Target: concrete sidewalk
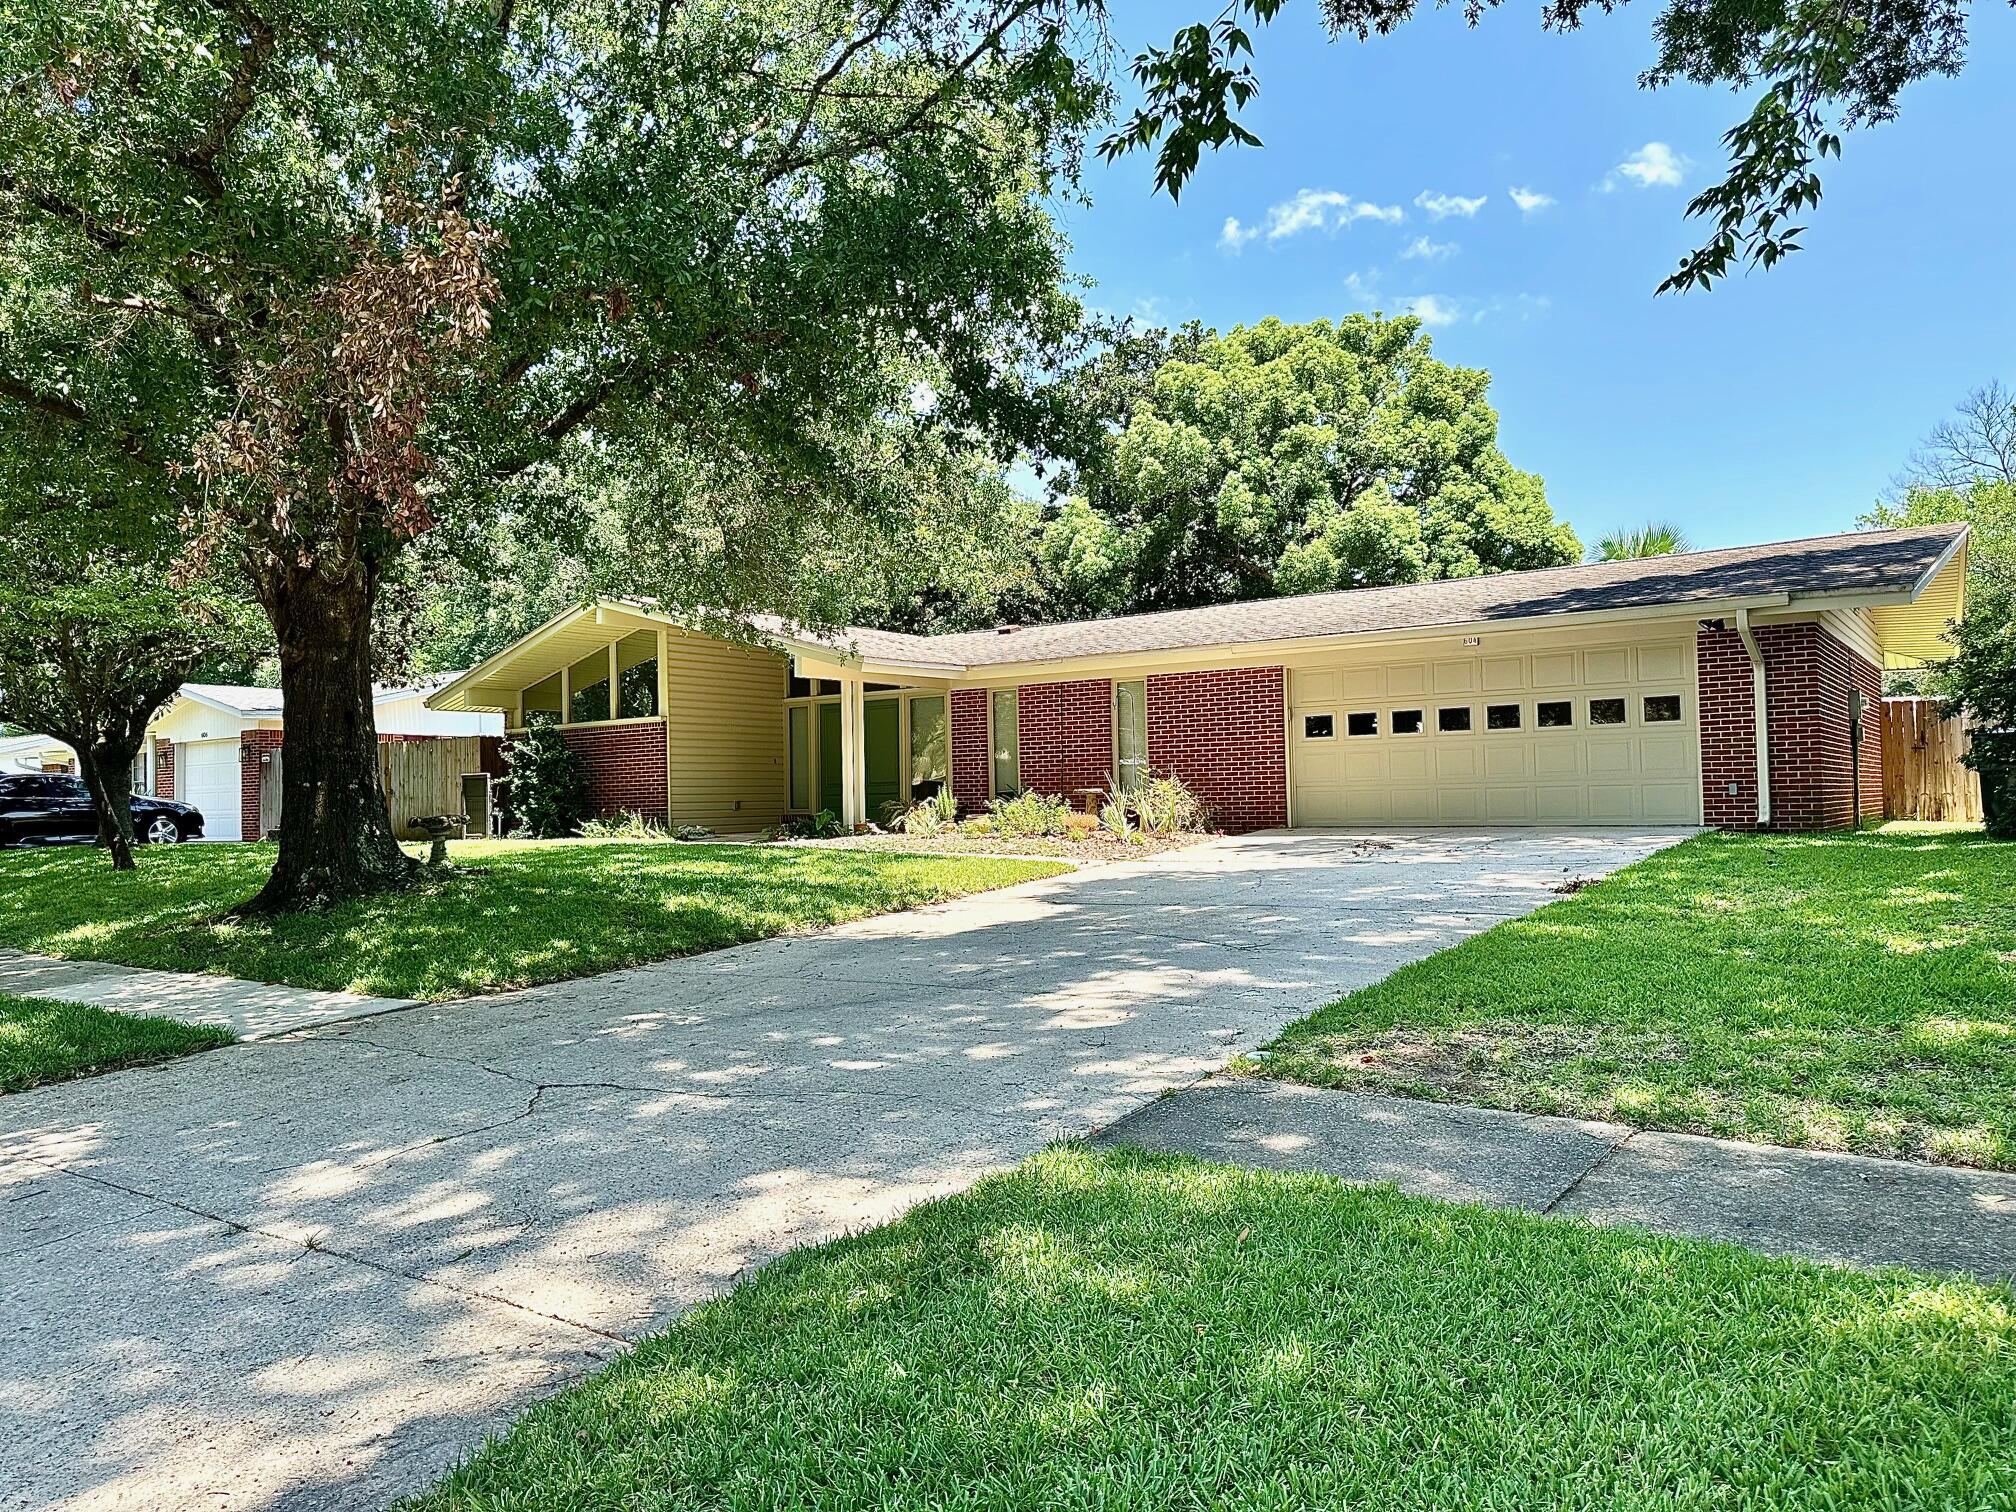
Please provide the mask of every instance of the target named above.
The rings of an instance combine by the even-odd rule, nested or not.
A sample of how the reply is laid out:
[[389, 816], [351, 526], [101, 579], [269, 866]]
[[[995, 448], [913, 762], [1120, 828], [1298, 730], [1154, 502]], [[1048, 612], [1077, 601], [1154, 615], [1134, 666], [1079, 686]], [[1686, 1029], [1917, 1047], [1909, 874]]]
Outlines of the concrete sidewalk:
[[83, 1003], [125, 1012], [169, 1017], [187, 1023], [230, 1028], [242, 1040], [256, 1040], [413, 1006], [409, 1000], [310, 990], [212, 975], [158, 971], [87, 961], [71, 961], [11, 950], [0, 950], [0, 992], [27, 998]]
[[1108, 1128], [1099, 1140], [1254, 1166], [1324, 1172], [1353, 1182], [1392, 1182], [1405, 1192], [1440, 1199], [1477, 1202], [1746, 1245], [1759, 1251], [1869, 1267], [1890, 1264], [1968, 1273], [1987, 1281], [2016, 1277], [2016, 1174], [1754, 1145], [1601, 1123], [1319, 1089], [1284, 1083], [1217, 1077], [1164, 1096]]

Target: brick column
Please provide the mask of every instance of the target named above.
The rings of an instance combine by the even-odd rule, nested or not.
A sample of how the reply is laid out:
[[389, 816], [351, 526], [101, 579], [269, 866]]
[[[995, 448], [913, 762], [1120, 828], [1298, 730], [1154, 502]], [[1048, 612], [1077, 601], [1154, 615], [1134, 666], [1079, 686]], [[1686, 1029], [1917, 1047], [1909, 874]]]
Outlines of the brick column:
[[172, 742], [156, 736], [154, 740], [155, 762], [155, 796], [172, 799], [175, 795], [174, 768], [174, 746]]
[[976, 688], [958, 688], [951, 691], [949, 706], [952, 787], [961, 810], [969, 813], [984, 810], [990, 795], [988, 728], [988, 690]]
[[284, 730], [250, 730], [241, 735], [240, 768], [241, 837], [248, 842], [264, 839], [259, 823], [261, 782], [267, 764], [260, 759], [265, 753], [283, 751]]

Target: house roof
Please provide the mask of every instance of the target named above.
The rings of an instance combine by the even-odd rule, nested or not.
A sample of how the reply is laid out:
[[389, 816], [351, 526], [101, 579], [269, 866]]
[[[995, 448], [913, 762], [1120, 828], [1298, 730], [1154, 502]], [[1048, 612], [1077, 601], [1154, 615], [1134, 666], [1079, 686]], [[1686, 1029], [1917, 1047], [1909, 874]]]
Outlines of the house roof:
[[[267, 719], [285, 717], [281, 689], [240, 685], [184, 683], [178, 691], [177, 697], [187, 697], [246, 719]], [[401, 684], [375, 684], [373, 691], [374, 705], [431, 693], [463, 676], [463, 671], [423, 675]]]
[[[1900, 665], [1943, 654], [1939, 635], [1962, 606], [1967, 526], [1945, 525], [1856, 532], [1766, 544], [1377, 588], [1360, 589], [1054, 624], [922, 636], [855, 626], [826, 634], [803, 630], [775, 617], [755, 617], [749, 628], [811, 669], [840, 662], [858, 666], [875, 680], [1005, 675], [1007, 669], [1329, 639], [1374, 634], [1397, 636], [1568, 616], [1721, 615], [1742, 610], [1866, 609], [1887, 661]], [[607, 600], [566, 612], [469, 672], [446, 680], [427, 701], [435, 709], [494, 707], [528, 676], [535, 681], [593, 649], [612, 628], [654, 622], [697, 628], [650, 600]]]
[[1943, 525], [1857, 532], [1752, 546], [1245, 602], [1076, 622], [925, 636], [861, 629], [805, 638], [837, 649], [848, 645], [865, 660], [923, 662], [952, 670], [1356, 634], [1441, 628], [1558, 615], [1777, 600], [1824, 608], [1826, 600], [1916, 596], [1965, 541], [1965, 525]]

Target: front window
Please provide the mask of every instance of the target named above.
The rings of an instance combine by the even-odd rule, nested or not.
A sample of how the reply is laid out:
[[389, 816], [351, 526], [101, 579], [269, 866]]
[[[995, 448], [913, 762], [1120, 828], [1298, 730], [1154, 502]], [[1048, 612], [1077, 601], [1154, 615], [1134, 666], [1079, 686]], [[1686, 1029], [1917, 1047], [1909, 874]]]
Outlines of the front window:
[[569, 693], [568, 722], [577, 724], [609, 720], [611, 716], [608, 651], [604, 648], [577, 662], [569, 669], [568, 680]]
[[661, 712], [658, 706], [659, 683], [658, 636], [656, 631], [643, 629], [617, 642], [618, 694], [618, 718], [653, 717]]
[[992, 695], [991, 778], [993, 795], [1012, 796], [1021, 790], [1019, 763], [1018, 694], [1015, 688], [995, 690]]
[[1148, 769], [1145, 681], [1132, 681], [1115, 684], [1115, 719], [1117, 780], [1122, 792], [1133, 792], [1147, 781]]
[[811, 792], [812, 763], [809, 706], [799, 705], [787, 709], [788, 770], [789, 776], [789, 807], [795, 812], [808, 812], [812, 809]]
[[910, 701], [910, 777], [912, 801], [922, 801], [943, 789], [949, 781], [949, 738], [946, 701], [944, 695], [914, 696]]
[[522, 697], [523, 724], [529, 728], [539, 725], [560, 723], [562, 718], [561, 679], [558, 673], [524, 690]]

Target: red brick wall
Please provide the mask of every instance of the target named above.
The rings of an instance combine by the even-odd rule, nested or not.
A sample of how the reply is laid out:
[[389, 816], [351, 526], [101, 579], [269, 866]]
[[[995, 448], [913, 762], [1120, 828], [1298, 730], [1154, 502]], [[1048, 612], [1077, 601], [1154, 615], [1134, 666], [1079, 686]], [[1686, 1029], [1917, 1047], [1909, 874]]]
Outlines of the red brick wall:
[[259, 827], [260, 811], [260, 788], [262, 776], [268, 765], [260, 760], [263, 753], [281, 750], [285, 732], [278, 730], [252, 730], [242, 733], [240, 742], [241, 804], [241, 836], [246, 842], [264, 839]]
[[175, 796], [174, 769], [174, 744], [170, 741], [158, 737], [154, 739], [155, 757], [155, 795], [171, 799]]
[[630, 724], [566, 727], [561, 732], [566, 743], [582, 756], [588, 771], [590, 804], [598, 815], [612, 815], [631, 810], [662, 821], [668, 820], [667, 726], [661, 720]]
[[983, 689], [961, 688], [952, 690], [950, 705], [951, 744], [951, 777], [955, 795], [962, 811], [975, 812], [984, 809], [990, 795], [988, 735], [988, 691]]
[[[1881, 672], [1817, 623], [1764, 626], [1755, 631], [1765, 661], [1773, 829], [1802, 830], [1848, 827], [1854, 810], [1848, 703], [1851, 689], [1859, 686], [1869, 703], [1861, 752], [1863, 816], [1880, 816], [1882, 807]], [[1735, 630], [1699, 632], [1698, 653], [1704, 818], [1708, 824], [1729, 828], [1757, 828], [1753, 686], [1749, 659]]]
[[1068, 796], [1076, 789], [1107, 787], [1114, 766], [1112, 690], [1110, 679], [1028, 684], [1018, 688], [1018, 729], [1021, 781], [1026, 788], [1045, 794]]
[[1233, 833], [1287, 824], [1284, 672], [1279, 666], [1152, 676], [1146, 680], [1148, 753], [1152, 771], [1180, 776], [1211, 808], [1216, 826]]

